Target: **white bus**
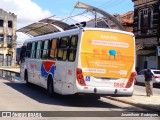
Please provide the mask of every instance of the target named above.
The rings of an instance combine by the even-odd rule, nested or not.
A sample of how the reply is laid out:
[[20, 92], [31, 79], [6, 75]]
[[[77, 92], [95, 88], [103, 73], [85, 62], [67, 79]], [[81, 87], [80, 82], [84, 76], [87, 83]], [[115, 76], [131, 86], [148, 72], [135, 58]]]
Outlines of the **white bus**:
[[135, 42], [134, 35], [128, 32], [110, 29], [98, 28], [79, 28], [77, 29], [69, 30], [41, 36], [36, 37], [26, 40], [24, 43], [21, 55], [22, 64], [21, 65], [20, 74], [21, 78], [25, 80], [27, 84], [32, 83], [47, 89], [49, 95], [53, 95], [56, 93], [63, 95], [80, 94], [86, 94], [109, 95], [123, 95], [130, 96], [133, 94], [135, 74]]

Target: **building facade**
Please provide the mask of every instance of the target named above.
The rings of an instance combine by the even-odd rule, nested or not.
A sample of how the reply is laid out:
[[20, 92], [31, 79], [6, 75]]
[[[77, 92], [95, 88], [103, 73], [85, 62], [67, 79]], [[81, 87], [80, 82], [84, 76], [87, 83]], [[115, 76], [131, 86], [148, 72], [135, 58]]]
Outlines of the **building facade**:
[[5, 11], [1, 9], [0, 10], [0, 66], [11, 66], [15, 64], [16, 62], [16, 38], [17, 38], [16, 34], [16, 30], [17, 16], [13, 13], [8, 12], [10, 13], [8, 13]]
[[150, 68], [159, 69], [160, 67], [160, 59], [158, 55], [158, 49], [157, 49], [160, 44], [159, 38], [160, 34], [160, 1], [158, 0], [132, 0], [133, 3], [134, 1], [134, 24], [133, 31], [136, 37], [136, 45], [139, 46], [140, 46], [138, 50], [137, 48], [137, 63], [136, 67], [137, 71], [141, 70], [142, 69]]

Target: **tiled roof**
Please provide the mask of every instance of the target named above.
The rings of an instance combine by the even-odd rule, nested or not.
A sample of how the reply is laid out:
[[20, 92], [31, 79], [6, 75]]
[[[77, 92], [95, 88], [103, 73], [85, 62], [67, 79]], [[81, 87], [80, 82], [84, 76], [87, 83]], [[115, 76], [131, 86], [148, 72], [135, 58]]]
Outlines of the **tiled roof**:
[[131, 14], [133, 14], [133, 11], [130, 11], [126, 13], [121, 15], [121, 17], [125, 17]]
[[123, 19], [122, 18], [122, 23], [128, 23], [132, 24], [133, 22], [133, 20]]
[[132, 13], [133, 15], [133, 11], [130, 11], [126, 13], [121, 15], [121, 19], [122, 23], [126, 23], [133, 24], [133, 18], [127, 19], [127, 16], [131, 15]]

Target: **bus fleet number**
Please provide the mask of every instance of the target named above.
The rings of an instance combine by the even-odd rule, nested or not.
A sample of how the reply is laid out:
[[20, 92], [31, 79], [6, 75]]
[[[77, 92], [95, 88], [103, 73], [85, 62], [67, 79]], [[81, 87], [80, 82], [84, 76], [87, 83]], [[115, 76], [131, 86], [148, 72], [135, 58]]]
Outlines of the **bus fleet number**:
[[124, 88], [122, 87], [124, 87], [124, 83], [114, 83], [114, 87]]

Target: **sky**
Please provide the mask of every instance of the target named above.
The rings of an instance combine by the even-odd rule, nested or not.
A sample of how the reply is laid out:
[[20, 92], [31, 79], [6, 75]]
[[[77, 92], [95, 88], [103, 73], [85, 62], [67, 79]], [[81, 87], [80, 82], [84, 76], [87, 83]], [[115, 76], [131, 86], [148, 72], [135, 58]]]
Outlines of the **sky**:
[[[75, 4], [79, 1], [80, 2], [99, 8], [109, 13], [110, 14], [118, 13], [119, 14], [123, 14], [129, 11], [133, 11], [134, 9], [132, 0], [0, 0], [0, 8], [1, 8], [6, 11], [9, 12], [15, 13], [17, 16], [17, 29], [21, 28], [30, 24], [38, 21], [45, 18], [52, 16], [60, 17], [61, 18], [65, 18], [71, 15], [71, 13], [73, 14], [80, 13], [79, 10], [80, 9], [74, 9]], [[26, 37], [24, 34], [18, 33], [17, 34], [18, 36], [17, 41], [21, 41], [22, 39], [26, 39]]]

